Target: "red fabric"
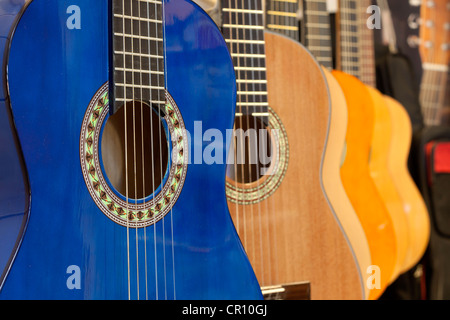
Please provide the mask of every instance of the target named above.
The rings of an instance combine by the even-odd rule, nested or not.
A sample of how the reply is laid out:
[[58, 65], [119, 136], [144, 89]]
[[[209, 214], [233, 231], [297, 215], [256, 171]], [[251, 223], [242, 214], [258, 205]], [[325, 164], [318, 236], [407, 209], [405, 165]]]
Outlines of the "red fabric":
[[437, 173], [450, 173], [450, 142], [441, 142], [443, 143], [438, 143], [435, 148], [434, 155], [434, 171]]
[[425, 147], [426, 157], [426, 161], [427, 179], [428, 185], [431, 186], [432, 184], [432, 169], [430, 163], [430, 161], [431, 153], [436, 142], [432, 141], [428, 143], [427, 143]]

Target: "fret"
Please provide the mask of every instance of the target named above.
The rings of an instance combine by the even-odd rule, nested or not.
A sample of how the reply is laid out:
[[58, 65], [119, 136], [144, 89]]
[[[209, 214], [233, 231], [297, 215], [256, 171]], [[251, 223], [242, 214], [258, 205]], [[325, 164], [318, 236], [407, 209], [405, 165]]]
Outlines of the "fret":
[[250, 83], [254, 84], [252, 83], [259, 84], [267, 84], [267, 80], [265, 79], [261, 80], [251, 79], [253, 80], [238, 79], [235, 81], [239, 84], [244, 83], [248, 84]]
[[148, 23], [149, 22], [153, 23], [162, 24], [162, 21], [157, 20], [144, 17], [140, 17], [127, 15], [121, 14], [114, 14], [113, 16], [116, 18], [123, 19], [127, 19], [142, 22]]
[[111, 109], [112, 114], [122, 105], [124, 101], [141, 100], [160, 105], [165, 98], [165, 86], [163, 23], [162, 17], [163, 11], [162, 0], [112, 0], [111, 23], [112, 47], [110, 90], [114, 103]]
[[[237, 92], [237, 114], [255, 114], [263, 118], [267, 118], [267, 108], [268, 104], [265, 58], [264, 23], [264, 12], [261, 0], [247, 2], [232, 0], [222, 0], [222, 31], [231, 55], [235, 69], [236, 74]], [[267, 123], [267, 119], [260, 119], [263, 121]]]
[[288, 30], [298, 31], [299, 29], [298, 27], [294, 26], [277, 25], [273, 24], [269, 24], [266, 26], [270, 29]]
[[146, 53], [130, 52], [118, 51], [114, 51], [115, 54], [122, 55], [127, 55], [143, 57], [159, 59], [164, 59], [164, 57], [159, 55], [154, 55]]
[[268, 10], [267, 13], [269, 15], [273, 15], [287, 17], [292, 17], [296, 18], [297, 16], [298, 15], [294, 12], [283, 12], [271, 10]]
[[448, 72], [449, 70], [449, 66], [445, 65], [437, 64], [427, 63], [423, 63], [422, 66], [423, 69], [426, 70], [433, 71], [444, 72]]
[[244, 9], [226, 8], [222, 8], [223, 12], [240, 13], [260, 14], [262, 14], [265, 12], [262, 10], [254, 10]]
[[333, 67], [333, 50], [331, 34], [331, 29], [330, 18], [328, 13], [326, 0], [303, 0], [305, 16], [305, 24], [304, 22], [306, 36], [305, 37], [305, 45], [322, 65], [326, 68], [331, 70]]
[[[164, 100], [148, 100], [148, 102], [150, 102], [152, 104], [165, 105], [166, 103], [166, 101]], [[132, 99], [116, 98], [116, 100], [122, 102], [122, 103], [124, 102], [128, 102], [132, 101]]]
[[426, 126], [437, 125], [448, 125], [449, 123], [448, 115], [444, 114], [449, 111], [450, 101], [449, 89], [450, 85], [450, 75], [446, 66], [428, 63], [424, 69], [420, 91], [420, 103], [422, 108], [422, 112], [424, 116], [424, 122]]
[[118, 33], [114, 33], [115, 36], [125, 38], [130, 38], [146, 40], [157, 41], [163, 41], [163, 39], [161, 38], [145, 36], [140, 35], [128, 34]]
[[266, 102], [237, 102], [237, 105], [240, 107], [247, 107], [251, 106], [258, 107], [268, 107], [268, 103]]
[[239, 25], [223, 24], [223, 28], [229, 28], [246, 29], [263, 30], [264, 30], [264, 28], [263, 26], [249, 25]]
[[226, 39], [224, 40], [228, 43], [236, 43], [253, 44], [260, 44], [264, 45], [265, 43], [265, 41], [263, 40], [255, 40], [237, 39]]
[[238, 94], [240, 96], [257, 95], [266, 95], [269, 93], [266, 91], [239, 91]]
[[284, 1], [266, 0], [266, 27], [279, 33], [298, 41], [299, 39], [299, 27], [297, 15], [298, 7], [298, 2]]
[[243, 57], [260, 58], [264, 58], [265, 60], [265, 54], [255, 54], [239, 53], [231, 53], [231, 56], [234, 57]]
[[157, 89], [161, 90], [166, 89], [163, 87], [151, 85], [146, 85], [132, 84], [132, 85], [124, 83], [117, 83], [116, 81], [115, 85], [117, 86], [129, 88], [136, 88], [141, 89], [139, 88], [150, 89]]

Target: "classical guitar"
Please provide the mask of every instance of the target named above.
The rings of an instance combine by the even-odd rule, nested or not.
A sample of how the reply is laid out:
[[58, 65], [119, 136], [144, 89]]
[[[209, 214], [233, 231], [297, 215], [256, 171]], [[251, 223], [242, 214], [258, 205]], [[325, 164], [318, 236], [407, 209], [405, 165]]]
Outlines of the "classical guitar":
[[[225, 196], [225, 158], [212, 164], [193, 157], [192, 145], [207, 153], [208, 143], [195, 140], [196, 125], [223, 134], [232, 129], [235, 104], [235, 73], [222, 34], [206, 13], [193, 3], [183, 0], [118, 0], [76, 1], [76, 5], [58, 0], [30, 1], [11, 30], [12, 36], [2, 73], [8, 80], [6, 88], [9, 113], [14, 120], [29, 183], [30, 202], [25, 213], [27, 223], [19, 235], [20, 247], [5, 269], [0, 294], [1, 299], [261, 299], [261, 290], [230, 217]], [[214, 149], [225, 156], [230, 144], [224, 143]], [[192, 142], [188, 141], [188, 133], [192, 133]], [[12, 255], [2, 249], [1, 254]]]
[[[409, 247], [401, 271], [407, 271], [414, 267], [421, 259], [428, 245], [430, 233], [430, 218], [423, 198], [411, 176], [408, 166], [408, 159], [410, 155], [411, 142], [413, 138], [413, 129], [415, 124], [416, 129], [422, 126], [421, 121], [422, 117], [412, 106], [408, 110], [398, 101], [388, 96], [383, 96], [384, 103], [389, 115], [383, 118], [391, 123], [384, 123], [384, 133], [391, 132], [388, 162], [387, 166], [394, 184], [399, 194], [404, 211], [407, 219], [409, 234]], [[383, 12], [383, 23], [388, 26], [383, 32], [385, 41], [389, 46], [389, 51], [395, 55], [399, 50], [403, 52], [405, 47], [402, 43], [401, 39], [397, 39], [393, 25], [394, 14], [400, 14], [398, 7], [396, 12], [390, 11], [390, 5], [385, 1], [378, 1]], [[405, 97], [405, 94], [396, 88], [391, 88], [390, 94], [403, 100], [408, 101]], [[410, 48], [407, 54], [413, 57], [414, 51]], [[390, 86], [392, 83], [385, 83], [382, 87]], [[406, 27], [399, 26], [400, 32]], [[393, 61], [389, 64], [396, 64]]]
[[[393, 220], [397, 235], [398, 259], [392, 282], [398, 276], [412, 267], [411, 263], [418, 260], [424, 252], [427, 243], [429, 224], [426, 211], [423, 211], [423, 200], [417, 193], [412, 191], [417, 187], [412, 182], [404, 160], [404, 148], [409, 149], [411, 138], [405, 135], [406, 131], [399, 131], [391, 118], [392, 113], [388, 110], [401, 105], [394, 100], [382, 95], [375, 89], [370, 89], [375, 107], [375, 128], [372, 146], [370, 164], [371, 173], [380, 193], [384, 200]], [[373, 60], [373, 42], [368, 42], [363, 48], [363, 55], [365, 63], [364, 69], [374, 65]], [[373, 39], [373, 30], [367, 27], [367, 22], [363, 20], [362, 34], [364, 39]], [[367, 79], [371, 78], [370, 84], [375, 83], [375, 77], [366, 76]], [[362, 2], [363, 8], [370, 3]], [[422, 225], [422, 230], [417, 229], [417, 225]]]
[[358, 217], [352, 206], [343, 186], [340, 176], [340, 165], [345, 143], [345, 137], [347, 129], [347, 107], [345, 97], [338, 83], [331, 74], [333, 67], [333, 56], [330, 18], [327, 13], [327, 0], [302, 0], [301, 15], [303, 28], [299, 28], [298, 17], [299, 4], [295, 3], [269, 0], [266, 4], [266, 14], [267, 28], [290, 37], [295, 40], [303, 39], [304, 44], [322, 66], [329, 90], [331, 106], [329, 132], [325, 150], [321, 177], [324, 190], [332, 208], [350, 243], [358, 263], [364, 289], [364, 299], [369, 296], [369, 287], [365, 285], [367, 269], [372, 266], [369, 247], [367, 239]]
[[[262, 1], [234, 0], [223, 0], [222, 5], [222, 28], [234, 61], [238, 88], [237, 111], [235, 123], [234, 163], [228, 165], [227, 190], [229, 208], [238, 232], [264, 292], [285, 292], [300, 284], [309, 285], [310, 299], [361, 299], [364, 293], [357, 264], [350, 245], [329, 204], [321, 182], [323, 156], [329, 134], [330, 104], [327, 83], [320, 66], [310, 53], [298, 42], [284, 36], [265, 30]], [[259, 154], [270, 155], [268, 162], [266, 157], [259, 158]], [[290, 298], [300, 298], [294, 294]]]
[[375, 108], [370, 91], [363, 81], [369, 83], [373, 81], [374, 69], [364, 68], [360, 50], [370, 43], [370, 39], [363, 39], [361, 33], [361, 1], [353, 1], [341, 0], [337, 20], [338, 38], [337, 45], [337, 68], [341, 70], [332, 72], [343, 89], [346, 98], [348, 110], [348, 122], [346, 140], [345, 158], [341, 168], [341, 177], [345, 189], [365, 231], [368, 241], [373, 265], [379, 269], [378, 285], [372, 287], [369, 299], [377, 299], [384, 291], [392, 279], [397, 262], [397, 237], [395, 225], [371, 175], [369, 163], [375, 124]]
[[408, 227], [410, 235], [409, 242], [410, 249], [405, 259], [402, 270], [407, 271], [414, 267], [420, 260], [424, 254], [429, 242], [430, 232], [430, 219], [428, 211], [423, 198], [408, 169], [408, 160], [412, 137], [412, 127], [411, 120], [406, 110], [399, 102], [392, 98], [384, 96], [385, 102], [388, 109], [390, 122], [390, 127], [392, 131], [388, 163], [388, 167], [393, 182], [396, 186], [400, 196], [404, 210], [408, 218]]
[[425, 125], [429, 126], [438, 125], [450, 125], [450, 78], [449, 73], [450, 53], [450, 37], [449, 33], [450, 9], [450, 1], [446, 0], [434, 0], [422, 4], [421, 9], [420, 43], [419, 48], [422, 63], [423, 73], [420, 92], [420, 101], [424, 118]]

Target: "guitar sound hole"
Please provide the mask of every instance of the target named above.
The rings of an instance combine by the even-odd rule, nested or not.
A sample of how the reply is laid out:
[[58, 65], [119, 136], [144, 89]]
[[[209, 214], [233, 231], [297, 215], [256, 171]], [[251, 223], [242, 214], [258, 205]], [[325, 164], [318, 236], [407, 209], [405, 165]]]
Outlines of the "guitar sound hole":
[[235, 135], [232, 150], [234, 149], [234, 164], [228, 164], [227, 169], [227, 176], [233, 180], [244, 184], [256, 182], [269, 173], [268, 170], [271, 165], [271, 158], [272, 150], [270, 133], [266, 126], [260, 118], [249, 115], [243, 115], [235, 119]]
[[168, 142], [161, 118], [149, 105], [139, 102], [130, 102], [116, 110], [115, 114], [109, 117], [104, 128], [101, 147], [104, 170], [112, 186], [121, 194], [129, 199], [142, 199], [151, 195], [161, 185], [168, 166]]

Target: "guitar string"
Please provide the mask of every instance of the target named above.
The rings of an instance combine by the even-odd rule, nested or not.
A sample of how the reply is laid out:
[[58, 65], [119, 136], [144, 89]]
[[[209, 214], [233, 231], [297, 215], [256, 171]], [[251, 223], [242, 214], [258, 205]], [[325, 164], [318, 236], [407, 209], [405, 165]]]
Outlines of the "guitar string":
[[[279, 273], [280, 268], [279, 265], [280, 262], [278, 248], [278, 229], [280, 225], [284, 223], [284, 221], [276, 218], [275, 211], [276, 213], [275, 206], [275, 201], [272, 194], [267, 200], [266, 205], [267, 203], [268, 223], [268, 230], [270, 230], [270, 226], [273, 225], [273, 229], [274, 231], [273, 235], [274, 251], [275, 262], [274, 273], [273, 284], [280, 284], [281, 280], [281, 277]], [[269, 113], [268, 120], [269, 118], [268, 128], [270, 128], [270, 119], [271, 115], [269, 111], [270, 106], [268, 102], [268, 106], [267, 110]], [[267, 91], [268, 89], [268, 78], [266, 73], [266, 79]], [[272, 154], [279, 154], [279, 148], [277, 153], [274, 152], [272, 146]], [[270, 223], [271, 219], [268, 218], [275, 218], [274, 223]], [[285, 260], [284, 266], [286, 267], [288, 265]], [[270, 0], [273, 6], [274, 0]], [[275, 162], [276, 162], [280, 159], [276, 159]], [[265, 55], [266, 59], [268, 57]], [[269, 98], [269, 92], [268, 95]], [[270, 234], [269, 237], [270, 240]]]
[[[159, 143], [160, 171], [161, 191], [162, 193], [163, 183], [163, 172], [162, 161], [163, 163], [162, 154], [162, 128], [161, 124], [162, 120], [161, 115], [161, 105], [159, 105], [158, 112], [158, 123]], [[162, 219], [162, 230], [163, 262], [164, 282], [165, 296], [165, 300], [167, 300], [167, 284], [166, 261], [166, 250], [165, 227], [165, 215]], [[161, 89], [160, 77], [157, 77], [158, 97], [158, 101], [163, 101], [161, 95]], [[159, 49], [159, 43], [156, 43], [156, 55], [158, 58], [160, 54]], [[159, 74], [160, 70], [160, 62], [157, 57], [157, 70]], [[161, 3], [161, 21], [162, 19], [163, 4], [164, 0], [161, 0], [160, 5]], [[159, 19], [158, 12], [158, 7], [159, 6], [155, 5], [155, 14]], [[156, 32], [158, 38], [159, 36], [158, 25], [156, 23]], [[164, 99], [165, 102], [165, 96]], [[170, 163], [167, 164], [170, 165]]]
[[[133, 128], [133, 166], [134, 186], [134, 190], [133, 194], [134, 198], [134, 205], [137, 206], [137, 199], [138, 199], [136, 162], [137, 158], [136, 153], [136, 99], [137, 97], [135, 79], [135, 63], [134, 46], [135, 42], [134, 38], [135, 34], [133, 16], [134, 18], [134, 6], [133, 1], [130, 1], [130, 17], [131, 15], [130, 24], [131, 46], [131, 56], [132, 90], [132, 106]], [[135, 225], [135, 232], [136, 240], [135, 238], [136, 254], [136, 295], [138, 301], [139, 299], [139, 261], [138, 230], [136, 222]], [[132, 220], [133, 216], [130, 212], [127, 219]], [[138, 40], [140, 43], [140, 33], [138, 36]]]
[[[141, 105], [141, 142], [142, 180], [142, 194], [143, 204], [147, 203], [146, 202], [146, 183], [145, 156], [145, 149], [144, 122], [144, 118], [145, 114], [144, 110], [145, 106], [144, 104], [143, 85], [143, 67], [142, 58], [143, 54], [142, 49], [142, 42], [140, 39], [139, 44], [140, 67], [141, 69], [140, 75], [141, 93], [140, 101]], [[148, 300], [148, 282], [147, 249], [147, 238], [146, 227], [143, 228], [144, 240], [144, 266], [145, 288], [145, 299]], [[141, 4], [139, 3], [138, 15], [139, 31], [139, 35], [142, 36], [142, 30], [141, 9]], [[150, 36], [150, 30], [148, 27], [147, 35]], [[149, 17], [146, 18], [149, 19]]]
[[[262, 200], [261, 187], [261, 179], [263, 178], [261, 172], [261, 157], [267, 157], [265, 129], [264, 125], [260, 130], [256, 124], [257, 117], [254, 117], [255, 125], [257, 139], [256, 141], [257, 145], [255, 146], [256, 152], [256, 177], [258, 185], [258, 198]], [[265, 268], [266, 272], [268, 275], [268, 281], [270, 285], [272, 283], [270, 269], [271, 271], [270, 243], [270, 238], [268, 244], [265, 246], [263, 240], [262, 215], [261, 201], [258, 202], [260, 236], [261, 248], [261, 254], [267, 252], [268, 258], [268, 262]], [[264, 68], [264, 71], [260, 71], [261, 77], [266, 79], [266, 73], [265, 46], [258, 45], [256, 48], [257, 57], [262, 56], [265, 58], [258, 58], [257, 65]], [[255, 16], [256, 24], [261, 25], [259, 26], [265, 27], [265, 18], [264, 14], [265, 10], [265, 1], [257, 1], [256, 8], [261, 5], [262, 14]], [[263, 126], [264, 124], [264, 117], [269, 118], [267, 113], [269, 108], [262, 106], [259, 107], [259, 113], [262, 118], [260, 121]], [[263, 87], [263, 100], [267, 100], [267, 84], [261, 84], [257, 87]], [[257, 29], [256, 34], [262, 33], [262, 39], [264, 39], [264, 31], [258, 31]], [[267, 236], [269, 236], [269, 228], [267, 225]], [[258, 24], [258, 19], [261, 19], [261, 23]], [[268, 216], [267, 210], [264, 216]], [[257, 86], [255, 82], [253, 86]], [[264, 250], [264, 246], [268, 249]], [[257, 105], [255, 109], [258, 109]], [[267, 202], [265, 202], [266, 206]], [[263, 260], [264, 262], [264, 255]]]
[[[247, 204], [243, 204], [243, 214], [246, 224], [245, 234], [245, 238], [249, 241], [247, 235], [248, 226], [250, 226], [250, 220], [251, 222], [250, 233], [251, 237], [252, 249], [252, 255], [255, 261], [256, 257], [254, 249], [253, 216], [253, 208], [254, 207], [250, 206], [250, 213], [246, 212]], [[243, 95], [241, 91], [241, 95], [245, 97], [246, 105], [245, 109], [248, 113], [250, 107], [250, 101], [248, 92], [249, 90], [249, 81], [251, 81], [249, 74], [252, 71], [248, 69], [248, 65], [247, 61], [243, 58], [244, 71], [244, 78], [245, 82]], [[241, 175], [242, 183], [246, 185], [246, 173], [245, 168], [247, 159], [246, 154], [248, 150], [246, 146], [245, 133], [242, 137], [242, 142], [241, 146], [243, 149], [242, 157], [243, 156], [241, 167]], [[241, 110], [240, 122], [241, 120], [240, 126], [243, 131], [244, 129], [243, 121], [246, 114]], [[245, 25], [247, 24], [246, 20], [247, 16], [242, 12], [242, 24]], [[247, 44], [243, 44], [243, 57], [247, 54]], [[248, 39], [244, 28], [241, 28], [244, 39]], [[239, 28], [236, 28], [237, 36], [239, 40]], [[240, 51], [237, 58], [240, 62], [241, 58]], [[248, 46], [252, 46], [254, 44], [250, 43]], [[235, 23], [239, 24], [238, 19]]]
[[[235, 181], [235, 187], [234, 185], [236, 191], [238, 190], [238, 177], [237, 179], [238, 171], [238, 163], [237, 155], [238, 157], [238, 152], [236, 148], [237, 144], [236, 143], [237, 138], [234, 134], [232, 137], [233, 143], [234, 148], [232, 149], [233, 155], [233, 162], [234, 160], [233, 167], [234, 171], [232, 175]], [[239, 92], [241, 84], [240, 79], [240, 73], [239, 69], [235, 69], [235, 74], [237, 82], [237, 97], [236, 106], [240, 106], [239, 109], [236, 107], [236, 112], [241, 112], [242, 108], [241, 100]], [[239, 203], [239, 197], [240, 193], [236, 192], [236, 199], [235, 210], [236, 228], [238, 233], [240, 232]], [[231, 9], [228, 12], [228, 20], [231, 25], [232, 22], [232, 13]], [[229, 41], [229, 50], [232, 55], [233, 53], [233, 43]], [[233, 125], [233, 132], [237, 133], [236, 120], [236, 116]], [[231, 28], [229, 28], [229, 40], [234, 39], [231, 32]], [[228, 9], [232, 8], [231, 4], [231, 0], [228, 0]], [[232, 63], [236, 67], [240, 67], [239, 60], [238, 63]], [[237, 42], [235, 46], [240, 46]]]
[[[142, 167], [141, 171], [142, 177], [142, 200], [144, 205], [146, 200], [145, 169], [145, 164], [144, 125], [143, 119], [144, 119], [144, 99], [143, 95], [144, 87], [143, 79], [142, 40], [142, 29], [141, 8], [141, 4], [142, 3], [138, 2], [138, 20], [137, 18], [139, 33], [139, 63], [140, 71], [139, 75], [140, 79], [140, 98], [139, 96], [141, 116], [140, 118], [141, 122], [141, 155]], [[147, 270], [147, 242], [146, 227], [143, 228], [144, 240], [144, 269], [146, 300], [148, 299], [148, 290], [147, 281], [148, 277]], [[137, 256], [139, 256], [138, 243], [138, 228], [136, 224], [136, 236], [137, 252]], [[137, 259], [138, 283], [139, 284], [139, 262], [138, 257]], [[137, 200], [139, 197], [136, 190]], [[139, 299], [139, 288], [138, 290], [138, 301]]]
[[[263, 129], [260, 133], [262, 132], [263, 140], [261, 153], [263, 157], [266, 157], [269, 150], [267, 147], [270, 143], [271, 150], [270, 161], [269, 163], [264, 163], [264, 175], [266, 179], [271, 179], [266, 175], [272, 175], [277, 173], [268, 170], [275, 169], [270, 167], [275, 162], [273, 158], [274, 152], [274, 145], [272, 141], [273, 134], [269, 133], [270, 127], [270, 121], [271, 115], [269, 111], [267, 73], [267, 60], [265, 45], [257, 48], [262, 48], [262, 52], [258, 52], [264, 56], [264, 78], [265, 82], [263, 86], [266, 90], [267, 105], [265, 107], [261, 107], [261, 113], [265, 113], [264, 117], [266, 117], [267, 125], [262, 120]], [[270, 218], [274, 216], [273, 203], [274, 201], [271, 195], [265, 201], [265, 211], [267, 231], [267, 241], [268, 269], [269, 285], [275, 284], [278, 277], [272, 266], [273, 257], [275, 257], [275, 265], [278, 261], [276, 251], [272, 256], [271, 244], [276, 242], [276, 238], [272, 239], [270, 230], [271, 228]], [[269, 8], [275, 11], [280, 11], [280, 8], [276, 8], [276, 5], [273, 0], [268, 0], [262, 3], [263, 8], [262, 8], [265, 13], [266, 20], [273, 20], [268, 13]], [[264, 14], [262, 17], [263, 21], [262, 25], [265, 26], [267, 25], [264, 20]], [[261, 174], [259, 167], [258, 169], [258, 175]], [[260, 186], [257, 190], [261, 190]], [[276, 226], [274, 226], [274, 230], [276, 230]], [[268, 208], [271, 207], [272, 211]], [[260, 163], [258, 160], [258, 166]], [[261, 195], [259, 195], [260, 199]]]
[[[425, 121], [428, 125], [432, 125], [435, 121], [434, 116], [434, 105], [433, 94], [435, 82], [435, 70], [426, 70], [425, 72], [426, 80], [425, 85], [425, 90], [423, 94], [422, 104], [424, 105], [425, 117]], [[432, 29], [434, 30], [430, 32], [430, 39], [431, 39], [428, 43], [432, 44], [428, 49], [428, 55], [427, 60], [434, 64], [434, 47], [436, 36], [435, 28]], [[421, 10], [426, 10], [427, 16], [432, 14], [433, 10], [430, 6], [427, 10], [427, 4], [424, 4], [424, 8]], [[424, 43], [424, 48], [427, 49], [427, 43]]]
[[[171, 227], [171, 240], [172, 258], [172, 262], [173, 268], [172, 266], [173, 288], [173, 297], [175, 301], [177, 298], [176, 289], [175, 256], [174, 228], [173, 215], [173, 204], [170, 209]], [[166, 24], [165, 21], [166, 17], [165, 10], [165, 2], [166, 1], [162, 0], [162, 19], [161, 17], [162, 24], [163, 46], [163, 55], [164, 59], [163, 61], [164, 71], [166, 75], [167, 68], [167, 44], [164, 38], [166, 33], [165, 28]], [[168, 90], [168, 78], [165, 76], [164, 81], [165, 88]], [[168, 138], [167, 143], [168, 144], [167, 151], [171, 150], [169, 146], [170, 141]], [[170, 162], [168, 162], [168, 166], [170, 166]], [[168, 159], [170, 158], [168, 155]], [[175, 165], [177, 164], [172, 164]]]
[[126, 200], [126, 228], [127, 228], [126, 232], [127, 238], [126, 242], [127, 250], [127, 270], [128, 278], [127, 282], [128, 288], [128, 299], [131, 300], [130, 273], [130, 259], [129, 228], [129, 221], [128, 216], [129, 212], [128, 195], [128, 152], [127, 129], [127, 96], [126, 73], [126, 50], [125, 11], [125, 2], [126, 1], [122, 0], [122, 21], [123, 33], [122, 37], [123, 43], [123, 64], [124, 70], [123, 74], [124, 78], [123, 88], [124, 94], [124, 123], [125, 131], [124, 129], [125, 143], [125, 152], [124, 156], [125, 160], [125, 178]]
[[[154, 132], [153, 119], [153, 104], [158, 102], [154, 102], [155, 100], [153, 96], [153, 82], [152, 80], [154, 76], [152, 78], [153, 72], [151, 62], [151, 57], [152, 53], [151, 46], [151, 40], [147, 41], [148, 46], [149, 73], [149, 90], [150, 100], [149, 104], [150, 124], [150, 145], [152, 164], [151, 168], [152, 172], [151, 174], [152, 178], [152, 200], [151, 208], [154, 208], [155, 204], [156, 193], [155, 182], [155, 161], [154, 148], [155, 150], [153, 133]], [[158, 265], [157, 242], [157, 234], [155, 217], [153, 215], [153, 239], [154, 261], [155, 292], [155, 300], [159, 300], [158, 281]], [[150, 3], [146, 0], [147, 8], [147, 14], [148, 18], [147, 25], [149, 37], [151, 37], [151, 31], [152, 31], [150, 22], [151, 16], [150, 7]], [[157, 16], [155, 16], [155, 20], [157, 20]], [[157, 78], [160, 74], [156, 74]]]
[[[430, 121], [432, 125], [437, 124], [438, 120], [436, 115], [437, 113], [437, 106], [438, 104], [436, 90], [429, 90], [429, 95], [431, 95], [429, 107], [430, 115]], [[432, 64], [437, 64], [438, 62], [436, 58], [436, 47], [437, 37], [436, 26], [434, 25], [432, 29], [432, 37], [430, 53]], [[433, 1], [433, 6], [430, 7], [430, 11], [431, 21], [436, 22], [437, 15], [436, 4], [437, 1]], [[433, 71], [431, 74], [432, 78], [431, 83], [435, 86], [437, 85], [439, 77], [440, 72]]]
[[[241, 65], [241, 54], [240, 50], [241, 42], [237, 41], [235, 42], [236, 49], [235, 53], [237, 69], [237, 79], [239, 79], [238, 86], [238, 94], [240, 106], [239, 125], [238, 133], [243, 133], [243, 118], [244, 114], [243, 110], [244, 105], [248, 105], [248, 99], [246, 99], [244, 103], [243, 93], [247, 89], [242, 89], [247, 83], [247, 71], [244, 66]], [[237, 196], [236, 210], [238, 219], [239, 219], [239, 208], [242, 207], [243, 235], [244, 247], [248, 249], [247, 228], [247, 219], [245, 199], [245, 193], [237, 191], [239, 187], [238, 174], [236, 170], [235, 177]], [[239, 144], [240, 150], [240, 154], [238, 150], [238, 155], [240, 155], [240, 159], [236, 159], [236, 169], [239, 161], [239, 168], [242, 180], [244, 177], [245, 151], [245, 136], [241, 134]], [[245, 30], [242, 29], [242, 37], [239, 36], [240, 29], [236, 26], [235, 30], [236, 38], [233, 37], [233, 27], [228, 27], [230, 35], [230, 39], [234, 39], [238, 40], [241, 39], [245, 40]], [[239, 25], [239, 0], [234, 0], [235, 2], [236, 14], [235, 12], [236, 25]], [[242, 44], [245, 53], [246, 44], [243, 40]], [[243, 205], [239, 204], [241, 194]], [[244, 25], [245, 22], [245, 17], [244, 13], [242, 17]], [[230, 18], [230, 25], [234, 24], [232, 18]], [[229, 42], [232, 49], [233, 47], [233, 42]], [[247, 249], [248, 256], [250, 252]], [[231, 17], [231, 10], [230, 15]]]
[[[265, 81], [261, 87], [265, 88], [267, 103], [266, 107], [262, 106], [260, 111], [263, 118], [261, 122], [263, 128], [258, 130], [258, 134], [261, 136], [259, 140], [259, 146], [261, 148], [259, 156], [267, 160], [267, 145], [271, 138], [268, 130], [270, 125], [270, 116], [268, 104], [268, 97], [267, 70], [266, 55], [265, 44], [262, 46], [258, 46], [258, 53], [260, 55], [264, 57], [260, 60], [265, 70], [262, 77]], [[274, 215], [269, 210], [269, 203], [271, 200], [271, 196], [264, 201], [266, 222], [265, 223], [267, 230], [266, 234], [267, 238], [267, 246], [263, 246], [262, 242], [261, 247], [267, 247], [268, 264], [268, 268], [267, 272], [268, 276], [268, 285], [274, 284], [272, 276], [273, 275], [272, 262], [272, 258], [270, 225], [270, 217]], [[266, 27], [269, 20], [268, 9], [273, 7], [273, 0], [267, 0], [261, 2], [261, 8], [263, 12], [261, 16], [262, 22], [262, 26]], [[267, 166], [266, 161], [264, 161], [264, 173], [263, 178], [260, 177], [261, 173], [260, 162], [260, 158], [257, 162], [258, 181], [260, 181], [258, 188], [258, 196], [261, 200], [261, 183], [262, 185], [261, 179], [269, 179], [266, 174], [274, 174], [271, 172], [267, 172], [273, 162], [270, 163], [269, 168]], [[261, 201], [258, 204], [261, 217]], [[265, 39], [264, 31], [260, 31], [263, 35], [262, 39]], [[263, 121], [265, 117], [267, 124]], [[262, 144], [260, 143], [262, 138]], [[262, 52], [259, 51], [261, 48]]]
[[[261, 228], [261, 214], [258, 201], [258, 208], [256, 209], [254, 204], [251, 205], [252, 217], [252, 227], [253, 247], [256, 251], [257, 241], [255, 237], [255, 214], [259, 222], [259, 235], [260, 253], [262, 281], [263, 285], [265, 284], [264, 261], [264, 257], [262, 253]], [[247, 124], [247, 130], [249, 130], [249, 147], [248, 172], [249, 182], [252, 181], [253, 169], [252, 162], [256, 161], [256, 172], [258, 169], [258, 156], [256, 155], [257, 159], [252, 159], [252, 145], [254, 146], [257, 154], [258, 152], [258, 133], [256, 132], [256, 136], [252, 144], [252, 132], [250, 125], [250, 114], [246, 116]], [[257, 101], [257, 95], [261, 97], [261, 93], [256, 93], [256, 86], [255, 82], [256, 78], [255, 71], [255, 66], [254, 49], [255, 45], [249, 45], [249, 57], [251, 72], [251, 76], [252, 82], [248, 84], [247, 89], [248, 94], [252, 96], [252, 101]], [[248, 26], [258, 25], [257, 22], [253, 23], [253, 14], [248, 14]], [[253, 125], [256, 131], [256, 117], [253, 116], [253, 110], [257, 109], [256, 104], [250, 109], [253, 120]], [[259, 0], [255, 0], [254, 7], [252, 9], [252, 0], [248, 0], [248, 6], [250, 10], [257, 10], [258, 8], [256, 1]], [[253, 43], [253, 31], [250, 27], [248, 31], [251, 43]], [[259, 197], [258, 179], [256, 179], [257, 191]], [[251, 86], [254, 91], [249, 91]], [[255, 14], [256, 17], [259, 14]], [[255, 208], [257, 212], [255, 213]], [[255, 257], [257, 253], [255, 252]], [[257, 171], [256, 174], [258, 176]]]

